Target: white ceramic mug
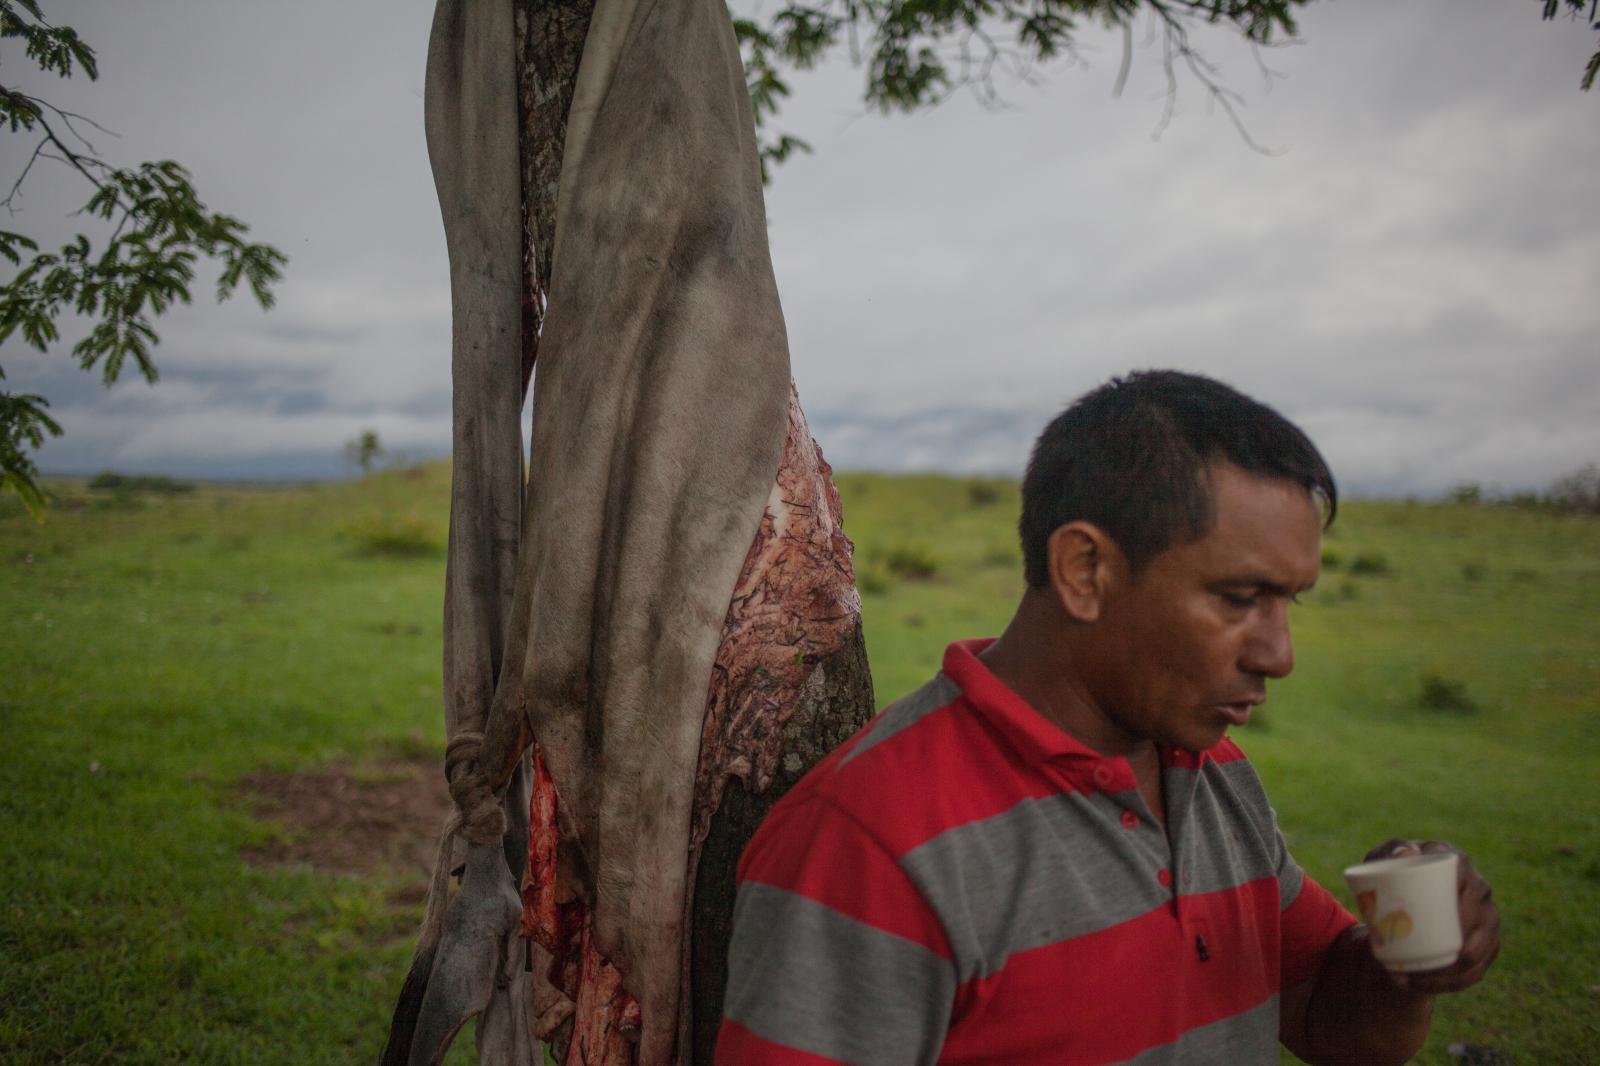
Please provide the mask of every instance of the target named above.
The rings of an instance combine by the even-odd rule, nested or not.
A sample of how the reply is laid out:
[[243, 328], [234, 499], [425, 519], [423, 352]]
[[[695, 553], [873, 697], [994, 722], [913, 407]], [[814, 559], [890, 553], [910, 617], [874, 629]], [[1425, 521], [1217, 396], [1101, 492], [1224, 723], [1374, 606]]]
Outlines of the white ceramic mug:
[[1459, 914], [1457, 883], [1459, 856], [1456, 852], [1428, 852], [1387, 858], [1350, 867], [1344, 873], [1368, 928], [1373, 955], [1388, 969], [1395, 972], [1429, 971], [1449, 966], [1457, 959], [1463, 943]]

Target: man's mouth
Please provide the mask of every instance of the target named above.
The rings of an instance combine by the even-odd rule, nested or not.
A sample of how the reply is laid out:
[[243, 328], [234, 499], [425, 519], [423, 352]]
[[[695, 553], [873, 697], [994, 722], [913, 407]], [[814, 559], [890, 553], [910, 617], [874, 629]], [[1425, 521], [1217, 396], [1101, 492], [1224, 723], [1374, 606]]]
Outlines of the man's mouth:
[[1265, 696], [1256, 696], [1245, 699], [1219, 704], [1219, 708], [1231, 724], [1235, 726], [1245, 726], [1250, 719], [1252, 707], [1264, 702]]

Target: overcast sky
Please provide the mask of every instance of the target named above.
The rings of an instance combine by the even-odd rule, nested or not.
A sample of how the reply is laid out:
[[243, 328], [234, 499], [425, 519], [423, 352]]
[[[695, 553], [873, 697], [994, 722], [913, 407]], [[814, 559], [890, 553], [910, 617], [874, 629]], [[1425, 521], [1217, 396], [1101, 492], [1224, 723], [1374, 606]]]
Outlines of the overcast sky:
[[[1158, 138], [1163, 83], [1155, 51], [1137, 51], [1127, 91], [1113, 98], [1121, 37], [1086, 36], [1079, 65], [1046, 68], [1037, 84], [1006, 83], [1004, 111], [987, 110], [965, 94], [917, 117], [863, 115], [860, 72], [843, 61], [800, 78], [780, 125], [816, 148], [778, 169], [768, 200], [772, 247], [801, 396], [824, 453], [837, 467], [1019, 472], [1032, 436], [1063, 403], [1118, 371], [1164, 365], [1211, 373], [1281, 408], [1318, 440], [1348, 493], [1433, 495], [1464, 479], [1511, 488], [1537, 487], [1600, 456], [1600, 95], [1576, 88], [1596, 35], [1566, 22], [1541, 22], [1537, 0], [1435, 0], [1315, 3], [1302, 17], [1304, 44], [1264, 56], [1279, 77], [1266, 84], [1251, 53], [1220, 34], [1203, 40], [1246, 102], [1244, 121], [1268, 153], [1253, 151], [1191, 81], [1182, 86], [1174, 119]], [[449, 278], [420, 119], [430, 1], [56, 0], [46, 10], [97, 48], [102, 78], [58, 85], [25, 78], [14, 42], [0, 53], [4, 74], [120, 133], [94, 141], [115, 162], [173, 157], [189, 166], [208, 205], [241, 217], [292, 258], [276, 309], [264, 315], [245, 297], [217, 307], [204, 273], [194, 305], [159, 321], [158, 386], [132, 376], [108, 392], [61, 352], [41, 358], [12, 339], [0, 351], [10, 390], [43, 392], [67, 432], [38, 456], [46, 472], [143, 471], [202, 476], [306, 477], [347, 473], [340, 446], [366, 427], [409, 456], [443, 455], [449, 445]], [[37, 170], [7, 228], [60, 240], [82, 191], [60, 170]], [[0, 160], [8, 185], [30, 146], [7, 132]]]

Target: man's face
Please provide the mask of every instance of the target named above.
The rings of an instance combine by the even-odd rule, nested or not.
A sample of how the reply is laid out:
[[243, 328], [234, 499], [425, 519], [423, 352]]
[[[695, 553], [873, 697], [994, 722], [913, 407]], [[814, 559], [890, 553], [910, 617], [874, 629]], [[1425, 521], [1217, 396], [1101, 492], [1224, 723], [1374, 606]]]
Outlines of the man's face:
[[1315, 583], [1320, 564], [1320, 512], [1312, 496], [1290, 480], [1252, 475], [1222, 462], [1209, 471], [1216, 523], [1201, 540], [1170, 547], [1150, 561], [1136, 581], [1122, 568], [1103, 600], [1100, 618], [1093, 624], [1095, 652], [1085, 664], [1090, 694], [1110, 722], [1130, 740], [1152, 740], [1199, 752], [1219, 742], [1228, 726], [1245, 724], [1252, 706], [1265, 700], [1265, 679], [1285, 677], [1294, 666], [1288, 612], [1292, 598]]

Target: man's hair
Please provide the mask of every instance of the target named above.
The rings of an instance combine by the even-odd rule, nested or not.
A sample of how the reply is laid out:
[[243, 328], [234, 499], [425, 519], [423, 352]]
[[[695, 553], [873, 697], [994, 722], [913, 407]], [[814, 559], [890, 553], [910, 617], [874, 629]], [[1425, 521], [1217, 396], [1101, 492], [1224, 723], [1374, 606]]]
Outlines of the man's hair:
[[1023, 482], [1020, 528], [1027, 583], [1035, 589], [1048, 585], [1048, 539], [1057, 528], [1076, 520], [1089, 521], [1107, 533], [1124, 552], [1134, 575], [1166, 548], [1202, 538], [1215, 522], [1207, 469], [1224, 460], [1250, 473], [1289, 480], [1326, 501], [1325, 529], [1337, 512], [1337, 488], [1325, 461], [1306, 435], [1276, 411], [1209, 377], [1168, 370], [1149, 370], [1115, 378], [1079, 398], [1047, 426], [1034, 445]]

